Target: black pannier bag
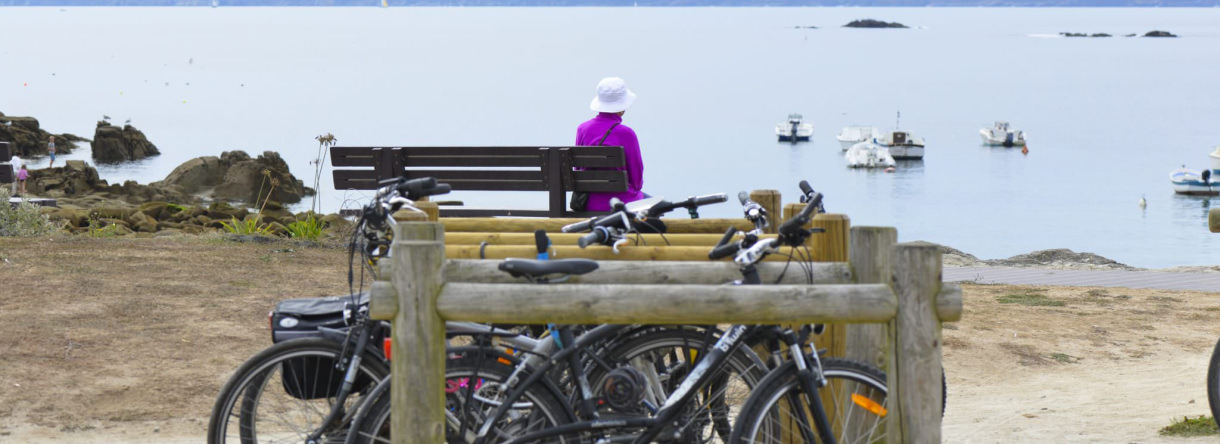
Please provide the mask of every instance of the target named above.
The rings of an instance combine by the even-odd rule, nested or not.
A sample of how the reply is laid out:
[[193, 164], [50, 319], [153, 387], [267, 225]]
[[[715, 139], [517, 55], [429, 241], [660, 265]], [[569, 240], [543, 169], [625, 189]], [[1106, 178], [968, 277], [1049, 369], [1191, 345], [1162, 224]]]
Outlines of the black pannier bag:
[[[351, 300], [351, 296], [329, 296], [331, 297], [292, 299], [279, 302], [270, 316], [273, 343], [277, 343], [293, 339], [322, 336], [319, 327], [343, 330], [347, 328], [344, 319], [344, 308]], [[282, 365], [282, 384], [287, 393], [298, 399], [318, 399], [336, 396], [341, 386], [344, 375], [336, 369], [334, 358], [311, 356], [285, 360]], [[388, 332], [376, 325], [369, 344], [373, 349], [380, 350], [382, 340]], [[354, 392], [362, 391], [373, 381], [362, 373], [355, 382]], [[367, 307], [369, 296], [367, 292], [359, 294], [358, 307]]]

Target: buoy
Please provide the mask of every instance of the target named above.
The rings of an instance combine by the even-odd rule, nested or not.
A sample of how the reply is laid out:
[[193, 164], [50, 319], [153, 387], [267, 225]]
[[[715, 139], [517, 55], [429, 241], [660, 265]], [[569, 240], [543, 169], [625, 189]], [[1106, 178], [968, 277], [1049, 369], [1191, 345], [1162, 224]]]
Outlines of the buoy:
[[893, 167], [888, 167], [883, 171], [887, 173], [892, 173], [896, 171], [897, 170]]
[[1021, 151], [1023, 155], [1027, 155], [1029, 152], [1028, 146], [1024, 146]]
[[28, 83], [23, 83], [23, 87], [28, 87]]

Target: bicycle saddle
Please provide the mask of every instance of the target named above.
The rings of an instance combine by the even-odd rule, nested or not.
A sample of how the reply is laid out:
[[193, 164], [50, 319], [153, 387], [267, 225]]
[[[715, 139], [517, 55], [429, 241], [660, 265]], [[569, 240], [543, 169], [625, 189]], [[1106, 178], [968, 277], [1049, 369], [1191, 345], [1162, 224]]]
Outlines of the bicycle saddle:
[[580, 275], [588, 273], [597, 269], [599, 265], [593, 260], [577, 258], [541, 261], [543, 260], [536, 260], [509, 258], [501, 262], [498, 267], [502, 271], [506, 272], [515, 277], [520, 277], [524, 276], [532, 280], [545, 276], [554, 274], [571, 275]]

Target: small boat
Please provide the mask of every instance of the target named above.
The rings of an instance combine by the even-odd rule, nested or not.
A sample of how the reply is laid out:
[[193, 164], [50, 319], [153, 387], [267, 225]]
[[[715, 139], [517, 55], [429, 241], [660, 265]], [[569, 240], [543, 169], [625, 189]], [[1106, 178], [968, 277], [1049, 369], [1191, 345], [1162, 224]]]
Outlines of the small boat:
[[925, 145], [923, 139], [915, 136], [909, 132], [895, 129], [880, 137], [876, 142], [886, 146], [894, 159], [903, 160], [921, 160], [924, 156]]
[[1004, 121], [996, 121], [993, 128], [986, 128], [980, 129], [980, 135], [985, 145], [1010, 147], [1019, 146], [1025, 146], [1026, 142], [1024, 132], [1010, 128], [1009, 123]]
[[848, 166], [854, 168], [888, 168], [893, 167], [897, 164], [891, 155], [888, 147], [870, 142], [860, 142], [848, 149], [845, 155]]
[[875, 127], [857, 126], [843, 127], [837, 137], [837, 139], [841, 146], [842, 151], [847, 151], [853, 146], [862, 142], [869, 141], [880, 136], [880, 132]]
[[802, 123], [802, 115], [794, 113], [789, 115], [787, 123], [778, 124], [776, 127], [776, 134], [779, 141], [788, 141], [794, 143], [800, 141], [808, 141], [814, 132], [812, 124]]
[[1172, 187], [1175, 193], [1189, 195], [1220, 195], [1220, 184], [1215, 182], [1220, 179], [1220, 145], [1209, 156], [1211, 164], [1209, 169], [1198, 171], [1189, 170], [1184, 166], [1169, 173]]

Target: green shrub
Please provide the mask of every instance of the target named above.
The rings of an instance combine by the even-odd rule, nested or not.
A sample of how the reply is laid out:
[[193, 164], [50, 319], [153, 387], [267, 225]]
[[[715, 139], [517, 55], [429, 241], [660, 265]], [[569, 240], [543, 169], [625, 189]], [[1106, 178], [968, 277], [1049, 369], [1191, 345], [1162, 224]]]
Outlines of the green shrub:
[[233, 234], [244, 235], [248, 235], [271, 236], [271, 230], [269, 226], [264, 224], [260, 226], [259, 221], [259, 217], [250, 218], [240, 221], [233, 217], [230, 222], [221, 222], [226, 231]]
[[45, 215], [41, 213], [39, 206], [23, 201], [14, 207], [9, 203], [10, 195], [8, 185], [0, 186], [0, 237], [8, 236], [17, 237], [30, 237], [47, 235], [59, 231], [63, 228], [63, 223], [52, 221]]
[[1184, 417], [1180, 420], [1176, 420], [1170, 425], [1165, 427], [1160, 430], [1160, 435], [1183, 437], [1208, 436], [1215, 435], [1220, 432], [1214, 419], [1210, 416], [1201, 416], [1196, 418]]
[[116, 237], [122, 233], [120, 233], [120, 225], [116, 224], [108, 224], [104, 222], [99, 218], [97, 213], [95, 212], [89, 214], [88, 225], [88, 230], [86, 233], [89, 237], [102, 238]]
[[316, 242], [320, 240], [325, 230], [324, 223], [320, 220], [315, 218], [313, 214], [309, 214], [304, 220], [299, 220], [291, 223], [287, 226], [288, 234], [293, 238], [297, 238]]

